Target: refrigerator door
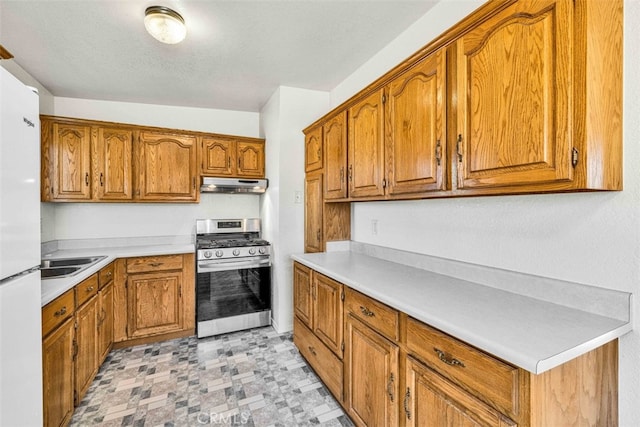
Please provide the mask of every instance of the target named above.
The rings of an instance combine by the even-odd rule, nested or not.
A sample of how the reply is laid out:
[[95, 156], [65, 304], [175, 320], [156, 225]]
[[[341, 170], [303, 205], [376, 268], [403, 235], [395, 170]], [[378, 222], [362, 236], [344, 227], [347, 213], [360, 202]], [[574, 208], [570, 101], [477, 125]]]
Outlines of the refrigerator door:
[[0, 283], [0, 426], [43, 426], [42, 392], [42, 359], [40, 270], [25, 274]]
[[29, 269], [40, 264], [40, 154], [39, 143], [40, 139], [39, 102], [38, 95], [19, 81], [4, 68], [0, 67], [0, 245], [0, 280]]

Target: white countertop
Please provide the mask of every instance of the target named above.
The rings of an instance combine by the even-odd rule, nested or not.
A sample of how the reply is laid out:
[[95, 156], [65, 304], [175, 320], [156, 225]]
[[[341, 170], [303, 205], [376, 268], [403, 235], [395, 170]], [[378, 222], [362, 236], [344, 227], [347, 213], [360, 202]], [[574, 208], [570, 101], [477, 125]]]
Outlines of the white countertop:
[[160, 245], [148, 245], [117, 247], [106, 247], [58, 250], [47, 254], [42, 259], [70, 258], [74, 257], [97, 256], [105, 256], [107, 257], [88, 268], [73, 276], [53, 279], [42, 279], [41, 284], [41, 304], [44, 306], [76, 285], [116, 259], [121, 258], [144, 256], [194, 253], [195, 249], [193, 244], [164, 244]]
[[301, 254], [291, 256], [297, 261], [348, 286], [497, 357], [535, 374], [549, 370], [623, 335], [632, 329], [631, 322], [612, 318], [564, 306], [414, 267], [407, 266], [351, 251]]

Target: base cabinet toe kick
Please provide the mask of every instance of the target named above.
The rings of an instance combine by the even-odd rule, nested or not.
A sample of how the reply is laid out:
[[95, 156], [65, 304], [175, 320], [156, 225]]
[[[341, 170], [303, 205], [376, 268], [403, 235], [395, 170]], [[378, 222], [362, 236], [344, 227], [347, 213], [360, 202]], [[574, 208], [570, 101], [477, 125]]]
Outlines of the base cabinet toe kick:
[[294, 341], [300, 352], [356, 425], [361, 426], [522, 426], [537, 427], [560, 426], [618, 426], [618, 343], [616, 339], [541, 374], [535, 374], [504, 361], [326, 276], [296, 261], [294, 265]]

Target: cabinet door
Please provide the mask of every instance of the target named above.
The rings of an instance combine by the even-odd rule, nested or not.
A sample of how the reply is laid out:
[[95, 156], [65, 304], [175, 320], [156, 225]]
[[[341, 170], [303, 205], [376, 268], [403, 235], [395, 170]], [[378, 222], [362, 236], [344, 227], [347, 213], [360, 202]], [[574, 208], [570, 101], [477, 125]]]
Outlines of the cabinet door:
[[87, 126], [74, 125], [61, 123], [53, 123], [53, 178], [53, 199], [82, 200], [91, 200], [91, 172], [90, 168], [91, 156], [91, 128]]
[[313, 276], [313, 294], [314, 300], [313, 327], [313, 331], [320, 340], [337, 355], [342, 359], [343, 327], [343, 285], [321, 274], [315, 273]]
[[98, 360], [98, 298], [94, 296], [76, 311], [76, 337], [77, 353], [75, 361], [75, 404], [78, 405], [92, 381], [99, 367]]
[[133, 131], [125, 129], [101, 128], [97, 129], [97, 138], [94, 144], [94, 154], [96, 161], [96, 191], [95, 197], [100, 200], [131, 200], [133, 195], [132, 170], [132, 151]]
[[386, 151], [388, 162], [388, 194], [400, 194], [419, 193], [444, 189], [445, 150], [446, 140], [445, 124], [446, 114], [446, 55], [444, 49], [431, 55], [389, 84], [389, 98], [385, 105], [386, 111], [387, 140]]
[[43, 385], [44, 425], [57, 427], [67, 424], [73, 414], [74, 406], [73, 360], [74, 340], [74, 319], [70, 318], [47, 337], [43, 341]]
[[326, 161], [325, 174], [325, 182], [324, 195], [325, 199], [347, 198], [347, 182], [346, 178], [347, 160], [347, 125], [346, 121], [347, 113], [344, 111], [335, 116], [326, 123], [323, 127], [324, 137], [324, 149]]
[[571, 130], [576, 124], [571, 121], [572, 109], [577, 107], [572, 103], [572, 91], [576, 90], [572, 81], [573, 2], [569, 0], [547, 0], [534, 2], [518, 2], [476, 27], [457, 41], [457, 65], [458, 133], [457, 137], [458, 173], [458, 188], [498, 187], [550, 183], [573, 179]]
[[127, 326], [129, 338], [135, 338], [177, 331], [181, 330], [183, 317], [181, 295], [181, 282], [182, 272], [163, 272], [161, 273], [152, 273], [132, 274], [127, 278], [128, 308], [129, 313]]
[[349, 195], [354, 198], [372, 196], [383, 196], [385, 191], [384, 149], [383, 90], [379, 90], [350, 108], [348, 118], [348, 123]]
[[305, 172], [309, 172], [323, 168], [323, 144], [322, 127], [318, 126], [310, 131], [305, 136]]
[[112, 347], [114, 336], [114, 288], [113, 281], [101, 289], [98, 296], [99, 300], [98, 311], [98, 361], [100, 365], [105, 359]]
[[192, 136], [167, 134], [152, 132], [141, 132], [137, 151], [138, 161], [138, 181], [137, 196], [139, 200], [156, 201], [197, 201], [199, 193], [196, 186], [198, 171], [196, 160], [196, 138]]
[[448, 426], [471, 427], [513, 427], [517, 425], [508, 418], [451, 383], [433, 371], [412, 358], [408, 356], [406, 367], [406, 388], [403, 398], [403, 408], [407, 426], [411, 427], [416, 426], [432, 427]]
[[324, 249], [324, 243], [322, 230], [323, 218], [323, 207], [322, 188], [323, 184], [322, 179], [322, 173], [306, 174], [305, 183], [305, 252], [322, 252]]
[[392, 427], [398, 425], [398, 347], [350, 315], [348, 315], [346, 324], [345, 375], [346, 408], [351, 419], [359, 426], [369, 426], [373, 427], [382, 426]]
[[313, 303], [312, 280], [312, 276], [311, 269], [298, 263], [294, 263], [294, 275], [293, 279], [294, 287], [294, 311], [296, 316], [309, 328], [313, 328]]
[[240, 177], [254, 177], [263, 178], [265, 175], [265, 152], [264, 143], [241, 141], [237, 141], [237, 155], [238, 159], [237, 170], [237, 175]]
[[236, 144], [234, 140], [221, 138], [202, 138], [202, 175], [227, 176], [234, 175], [236, 170]]

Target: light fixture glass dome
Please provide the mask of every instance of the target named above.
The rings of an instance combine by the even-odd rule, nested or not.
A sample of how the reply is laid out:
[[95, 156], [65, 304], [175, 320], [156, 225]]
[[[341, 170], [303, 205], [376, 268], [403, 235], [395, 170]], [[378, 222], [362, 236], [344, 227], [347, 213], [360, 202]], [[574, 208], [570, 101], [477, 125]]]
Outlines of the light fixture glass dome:
[[146, 9], [145, 13], [144, 24], [147, 31], [160, 42], [168, 44], [175, 44], [181, 42], [186, 36], [186, 28], [183, 17], [173, 10], [163, 6], [151, 6]]

